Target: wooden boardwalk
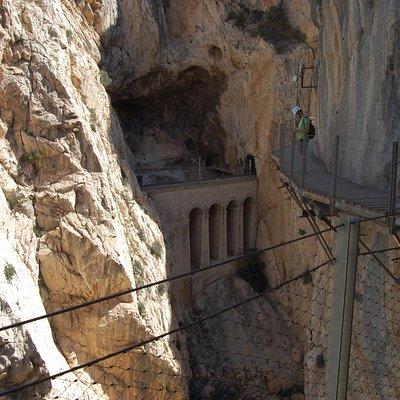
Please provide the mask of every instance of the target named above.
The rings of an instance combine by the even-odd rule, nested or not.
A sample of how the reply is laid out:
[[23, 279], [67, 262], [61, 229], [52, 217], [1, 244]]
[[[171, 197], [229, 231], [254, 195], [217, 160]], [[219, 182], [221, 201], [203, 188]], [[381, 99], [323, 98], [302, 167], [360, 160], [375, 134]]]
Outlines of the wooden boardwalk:
[[[292, 185], [298, 193], [305, 197], [323, 204], [329, 205], [331, 201], [333, 174], [327, 171], [326, 165], [319, 159], [315, 155], [313, 149], [313, 143], [309, 143], [307, 155], [307, 172], [305, 176], [303, 189], [301, 191], [301, 158], [297, 147], [295, 154], [294, 173], [292, 179], [290, 179], [290, 163], [292, 152], [292, 146], [287, 146], [281, 153], [281, 158], [277, 152], [273, 153], [273, 160], [279, 167], [282, 179], [286, 182], [292, 182]], [[390, 193], [361, 186], [343, 178], [338, 177], [337, 184], [335, 208], [348, 214], [366, 217], [376, 217], [387, 214]], [[396, 205], [396, 211], [400, 211], [400, 200], [398, 199]]]

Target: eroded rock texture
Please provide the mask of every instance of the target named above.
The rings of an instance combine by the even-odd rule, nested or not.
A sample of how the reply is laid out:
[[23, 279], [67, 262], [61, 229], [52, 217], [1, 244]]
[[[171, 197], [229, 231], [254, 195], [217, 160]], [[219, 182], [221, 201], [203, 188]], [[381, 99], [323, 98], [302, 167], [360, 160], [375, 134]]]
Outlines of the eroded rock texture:
[[329, 163], [333, 156], [332, 147], [334, 135], [342, 136], [341, 151], [341, 173], [349, 179], [372, 187], [387, 188], [389, 181], [389, 166], [392, 142], [399, 137], [399, 119], [397, 111], [399, 102], [399, 76], [400, 64], [399, 53], [400, 33], [399, 29], [400, 5], [395, 1], [380, 2], [374, 1], [353, 2], [349, 1], [319, 1], [315, 11], [316, 20], [320, 27], [319, 113], [320, 133], [319, 147], [321, 155]]
[[[295, 237], [299, 231], [309, 229], [304, 220], [298, 220], [299, 208], [280, 187], [279, 177], [270, 159], [271, 150], [278, 142], [281, 122], [293, 123], [289, 108], [297, 101], [312, 115], [317, 116], [316, 93], [310, 89], [298, 91], [292, 78], [302, 66], [313, 66], [319, 53], [318, 149], [323, 158], [330, 163], [329, 140], [335, 133], [354, 133], [358, 148], [377, 152], [388, 162], [388, 148], [397, 128], [397, 82], [398, 2], [282, 1], [286, 18], [281, 25], [292, 27], [272, 37], [267, 24], [269, 10], [280, 2], [271, 0], [234, 1], [184, 0], [3, 0], [0, 10], [0, 191], [1, 325], [164, 278], [169, 274], [168, 254], [151, 201], [140, 191], [134, 172], [139, 165], [187, 165], [201, 155], [209, 165], [240, 171], [243, 158], [250, 153], [255, 156], [260, 184], [258, 242], [259, 248]], [[321, 394], [328, 341], [324, 318], [328, 311], [324, 304], [330, 293], [330, 275], [322, 272], [309, 281], [233, 313], [232, 319], [195, 328], [189, 340], [164, 338], [141, 351], [131, 352], [75, 375], [24, 392], [22, 398], [53, 398], [58, 395], [68, 399], [181, 399], [201, 395], [212, 399], [224, 379], [225, 393], [263, 399], [317, 397]], [[14, 386], [52, 374], [122, 348], [196, 318], [171, 305], [168, 291], [152, 288], [30, 325], [0, 334], [0, 386]], [[326, 258], [314, 240], [266, 255], [263, 272], [272, 287]], [[209, 286], [194, 308], [201, 316], [254, 294], [254, 288], [236, 275]], [[344, 152], [343, 175], [376, 186], [385, 186], [386, 166], [377, 164], [379, 158], [353, 157], [350, 147]], [[238, 357], [238, 337], [244, 339], [247, 358]]]
[[[93, 28], [99, 21], [100, 2], [50, 1], [4, 1], [1, 10], [1, 115], [2, 139], [1, 146], [2, 232], [6, 246], [2, 256], [4, 263], [2, 278], [5, 290], [21, 281], [20, 290], [5, 294], [3, 323], [44, 313], [42, 302], [49, 311], [130, 288], [140, 283], [162, 279], [167, 274], [162, 235], [128, 165], [121, 128], [103, 85], [99, 64], [101, 60], [100, 38]], [[10, 386], [90, 360], [130, 344], [133, 338], [143, 338], [169, 329], [173, 323], [167, 293], [152, 291], [131, 295], [51, 319], [52, 335], [48, 323], [42, 322], [43, 329], [19, 330], [11, 335], [4, 350], [1, 385]], [[140, 357], [143, 364], [152, 365], [158, 371], [178, 371], [180, 367], [173, 359], [174, 347], [161, 341]], [[74, 397], [83, 385], [86, 398], [93, 398], [88, 384], [102, 375], [105, 383], [118, 371], [99, 365], [99, 371], [91, 370], [87, 378], [72, 384], [68, 396]], [[111, 387], [102, 397], [115, 399], [121, 389]], [[132, 363], [136, 356], [129, 354], [117, 360], [122, 366]], [[122, 382], [130, 382], [138, 372], [132, 370], [121, 377]], [[121, 398], [127, 398], [138, 389], [132, 388], [122, 393]], [[156, 257], [150, 250], [156, 243], [160, 250]], [[52, 384], [40, 391], [51, 396]], [[155, 382], [164, 382], [167, 377], [160, 373]], [[163, 356], [155, 361], [151, 354], [162, 352]], [[57, 392], [57, 381], [53, 381], [54, 396]], [[29, 303], [18, 298], [33, 297]], [[26, 392], [26, 399], [33, 394]]]

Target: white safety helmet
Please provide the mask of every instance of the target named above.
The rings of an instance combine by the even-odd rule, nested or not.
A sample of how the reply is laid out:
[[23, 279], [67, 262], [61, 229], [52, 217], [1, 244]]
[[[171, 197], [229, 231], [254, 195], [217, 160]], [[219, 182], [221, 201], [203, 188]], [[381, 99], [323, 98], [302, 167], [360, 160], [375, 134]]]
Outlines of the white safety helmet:
[[302, 111], [302, 108], [299, 106], [297, 105], [293, 107], [292, 110], [293, 114], [295, 115], [300, 111]]

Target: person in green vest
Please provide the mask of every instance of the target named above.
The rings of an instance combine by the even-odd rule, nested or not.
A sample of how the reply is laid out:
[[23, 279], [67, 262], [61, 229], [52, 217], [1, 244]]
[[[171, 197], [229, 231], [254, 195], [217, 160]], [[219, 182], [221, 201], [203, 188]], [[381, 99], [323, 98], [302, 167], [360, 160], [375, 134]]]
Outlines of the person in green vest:
[[296, 134], [300, 147], [300, 159], [303, 155], [303, 152], [307, 152], [308, 139], [308, 135], [310, 131], [311, 125], [311, 121], [309, 117], [304, 114], [302, 108], [297, 105], [293, 107], [292, 111], [296, 118], [298, 122], [298, 126], [296, 131], [297, 135]]
[[308, 116], [304, 115], [303, 111], [301, 107], [297, 105], [293, 107], [292, 111], [293, 113], [296, 117], [299, 123], [298, 122], [297, 135], [297, 140], [301, 142], [306, 142], [308, 139], [308, 134], [310, 130], [311, 122], [310, 118]]

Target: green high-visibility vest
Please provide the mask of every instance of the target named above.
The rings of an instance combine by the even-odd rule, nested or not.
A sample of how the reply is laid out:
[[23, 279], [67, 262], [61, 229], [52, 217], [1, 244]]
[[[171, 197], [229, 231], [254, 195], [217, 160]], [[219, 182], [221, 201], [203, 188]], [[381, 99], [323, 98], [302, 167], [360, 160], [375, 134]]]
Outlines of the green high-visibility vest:
[[311, 122], [310, 118], [306, 116], [305, 116], [303, 117], [302, 117], [299, 123], [297, 131], [297, 139], [300, 140], [305, 140], [309, 131]]

